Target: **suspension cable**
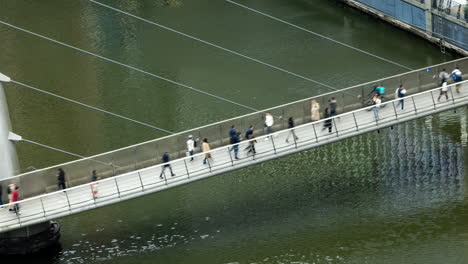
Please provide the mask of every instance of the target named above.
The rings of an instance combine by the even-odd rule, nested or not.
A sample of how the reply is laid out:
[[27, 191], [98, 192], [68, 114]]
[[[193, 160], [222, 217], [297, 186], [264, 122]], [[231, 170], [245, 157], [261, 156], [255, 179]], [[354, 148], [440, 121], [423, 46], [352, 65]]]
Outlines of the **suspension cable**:
[[411, 68], [401, 64], [379, 56], [363, 50], [352, 46], [348, 44], [344, 43], [323, 35], [313, 31], [307, 29], [296, 25], [286, 21], [280, 19], [270, 15], [249, 7], [233, 1], [231, 0], [225, 0], [225, 1], [238, 6], [259, 14], [288, 25], [293, 27], [304, 31], [314, 35], [333, 42], [344, 46], [354, 50], [365, 54], [398, 66], [409, 70], [414, 70]]
[[[87, 157], [77, 154], [73, 153], [63, 150], [53, 147], [40, 143], [30, 140], [23, 138], [20, 140], [23, 141], [40, 146], [46, 148], [63, 153], [73, 156], [78, 157], [82, 159], [88, 159]], [[95, 161], [102, 164], [109, 165], [111, 164], [109, 164], [98, 160], [90, 159], [89, 160]]]
[[139, 121], [117, 114], [108, 111], [89, 105], [58, 95], [50, 92], [45, 91], [17, 81], [13, 80], [11, 80], [11, 82], [30, 89], [49, 95], [80, 105], [88, 108], [108, 114], [117, 117], [136, 123], [142, 125], [170, 134], [174, 134], [175, 133], [158, 127]]
[[221, 46], [212, 43], [193, 36], [176, 30], [168, 27], [149, 20], [143, 18], [122, 10], [116, 8], [99, 2], [94, 0], [88, 0], [91, 2], [107, 8], [134, 18], [175, 33], [186, 37], [203, 43], [216, 48], [220, 49], [224, 51], [247, 59], [280, 71], [294, 76], [314, 83], [328, 88], [336, 91], [338, 89], [334, 87], [315, 80], [293, 72], [287, 70], [282, 68], [254, 58], [248, 56]]
[[102, 56], [80, 48], [70, 45], [48, 37], [39, 34], [8, 23], [0, 20], [0, 24], [6, 25], [7, 26], [18, 30], [50, 41], [63, 46], [82, 52], [107, 61], [139, 72], [159, 79], [191, 90], [214, 98], [239, 106], [243, 108], [248, 109], [254, 111], [258, 111], [257, 109], [250, 107], [216, 95], [197, 89], [188, 85], [184, 84], [178, 82], [140, 69], [109, 58]]

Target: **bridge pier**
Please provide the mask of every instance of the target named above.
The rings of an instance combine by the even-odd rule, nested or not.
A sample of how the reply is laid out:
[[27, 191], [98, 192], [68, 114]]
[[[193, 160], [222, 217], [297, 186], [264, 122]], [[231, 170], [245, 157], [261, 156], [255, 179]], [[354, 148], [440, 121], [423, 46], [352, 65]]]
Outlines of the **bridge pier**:
[[47, 222], [38, 224], [3, 233], [0, 233], [0, 255], [24, 255], [34, 253], [58, 244], [60, 236], [60, 226], [57, 222], [49, 221]]
[[[20, 255], [33, 253], [57, 244], [60, 237], [60, 225], [55, 222], [50, 221], [38, 224], [7, 232], [0, 233], [0, 255]], [[8, 140], [8, 136], [11, 129], [10, 119], [6, 97], [2, 83], [7, 83], [11, 81], [9, 77], [0, 73], [0, 180], [14, 176], [19, 170], [19, 164], [16, 151], [15, 143]], [[1, 186], [3, 195], [0, 198], [3, 201], [8, 201], [6, 191], [7, 186]], [[7, 208], [2, 208], [1, 210], [7, 210]]]

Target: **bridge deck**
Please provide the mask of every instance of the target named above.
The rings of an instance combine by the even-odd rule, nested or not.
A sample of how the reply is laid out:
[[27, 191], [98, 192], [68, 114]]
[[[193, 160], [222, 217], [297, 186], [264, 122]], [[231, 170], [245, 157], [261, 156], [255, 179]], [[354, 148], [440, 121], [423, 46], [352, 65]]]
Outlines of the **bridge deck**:
[[397, 105], [397, 100], [386, 102], [380, 110], [380, 120], [375, 120], [372, 107], [364, 108], [332, 117], [333, 130], [330, 134], [324, 127], [324, 120], [304, 124], [296, 127], [295, 132], [299, 139], [295, 141], [291, 136], [288, 144], [285, 140], [289, 132], [289, 128], [273, 133], [269, 139], [265, 136], [257, 137], [256, 149], [257, 155], [247, 155], [245, 149], [248, 145], [249, 141], [242, 141], [239, 145], [239, 160], [235, 160], [229, 146], [225, 146], [211, 150], [213, 158], [206, 166], [202, 164], [202, 153], [195, 155], [195, 160], [191, 161], [187, 158], [178, 159], [170, 162], [173, 170], [176, 175], [172, 178], [168, 169], [162, 180], [160, 176], [162, 164], [134, 171], [121, 175], [67, 189], [66, 191], [58, 191], [43, 195], [32, 197], [19, 202], [20, 210], [19, 214], [9, 211], [5, 208], [0, 210], [0, 232], [6, 231], [41, 222], [54, 219], [122, 201], [202, 179], [215, 175], [260, 163], [269, 160], [337, 141], [436, 113], [468, 105], [468, 82], [463, 82], [460, 94], [456, 94], [454, 85], [449, 85], [449, 101], [444, 98], [438, 104], [437, 99], [440, 92], [439, 88], [419, 93], [405, 97], [405, 109], [401, 110]]

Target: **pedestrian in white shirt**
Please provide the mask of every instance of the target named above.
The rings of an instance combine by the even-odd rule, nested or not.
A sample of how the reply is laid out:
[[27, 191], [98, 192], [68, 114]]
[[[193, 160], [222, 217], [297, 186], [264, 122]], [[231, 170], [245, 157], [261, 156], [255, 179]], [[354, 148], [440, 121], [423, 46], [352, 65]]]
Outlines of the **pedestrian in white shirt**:
[[442, 96], [445, 95], [447, 102], [449, 98], [448, 95], [448, 89], [446, 80], [444, 80], [446, 79], [442, 80], [442, 87], [440, 91], [440, 94], [438, 98], [438, 102], [439, 102]]
[[194, 142], [193, 137], [194, 136], [190, 135], [188, 137], [187, 143], [186, 141], [187, 145], [187, 150], [190, 157], [191, 157], [190, 161], [192, 161], [195, 159], [193, 158], [195, 146], [195, 140]]
[[[267, 129], [267, 134], [269, 134], [273, 132], [272, 127], [274, 123], [274, 119], [270, 112], [267, 112], [265, 116], [265, 125]], [[268, 136], [267, 138], [264, 140], [268, 140]]]

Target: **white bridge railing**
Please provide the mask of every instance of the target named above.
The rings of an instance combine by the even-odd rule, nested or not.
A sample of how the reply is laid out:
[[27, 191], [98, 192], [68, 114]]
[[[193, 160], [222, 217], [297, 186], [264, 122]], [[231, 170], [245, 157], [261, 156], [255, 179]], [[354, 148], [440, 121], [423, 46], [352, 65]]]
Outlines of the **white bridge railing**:
[[[383, 103], [379, 110], [379, 119], [375, 119], [373, 106], [368, 107], [338, 115], [331, 118], [304, 124], [293, 128], [298, 139], [292, 137], [286, 142], [288, 135], [292, 129], [286, 129], [256, 138], [256, 155], [247, 153], [245, 149], [249, 146], [251, 140], [246, 140], [239, 143], [239, 159], [234, 159], [233, 145], [216, 148], [211, 151], [213, 159], [203, 166], [202, 159], [204, 152], [194, 155], [195, 160], [190, 162], [190, 157], [181, 158], [169, 162], [175, 175], [171, 177], [168, 169], [160, 176], [164, 164], [157, 165], [74, 187], [30, 198], [17, 202], [19, 213], [12, 212], [5, 209], [0, 210], [0, 232], [2, 232], [96, 208], [191, 182], [229, 171], [237, 169], [340, 140], [380, 129], [436, 113], [468, 105], [468, 81], [461, 82], [461, 93], [455, 93], [455, 84], [448, 86], [448, 101], [444, 95], [438, 103], [438, 98], [441, 88], [431, 90], [411, 95], [407, 95], [404, 99], [404, 111], [398, 106], [399, 99], [394, 100]], [[331, 121], [332, 127], [332, 133], [323, 128], [327, 120]]]

